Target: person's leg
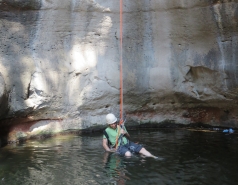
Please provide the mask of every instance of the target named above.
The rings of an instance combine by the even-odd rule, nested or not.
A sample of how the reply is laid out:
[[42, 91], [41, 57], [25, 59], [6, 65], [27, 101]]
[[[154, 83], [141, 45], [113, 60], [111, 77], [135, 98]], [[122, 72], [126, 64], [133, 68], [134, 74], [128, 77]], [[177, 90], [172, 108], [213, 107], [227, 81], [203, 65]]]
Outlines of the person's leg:
[[139, 152], [139, 153], [144, 155], [148, 157], [152, 157], [156, 159], [159, 158], [153, 155], [148, 151], [144, 148], [142, 148]]
[[121, 156], [131, 157], [132, 155], [127, 146], [128, 145], [122, 145], [121, 147], [120, 145], [117, 151]]
[[152, 154], [149, 152], [144, 148], [142, 148], [139, 152], [139, 153], [144, 155], [148, 157], [152, 157]]
[[134, 143], [130, 141], [129, 144], [129, 148], [131, 152], [134, 152], [139, 153], [148, 157], [150, 157], [157, 158], [157, 157], [153, 155], [143, 147], [140, 145]]
[[126, 157], [131, 157], [132, 155], [130, 151], [127, 151], [125, 154]]

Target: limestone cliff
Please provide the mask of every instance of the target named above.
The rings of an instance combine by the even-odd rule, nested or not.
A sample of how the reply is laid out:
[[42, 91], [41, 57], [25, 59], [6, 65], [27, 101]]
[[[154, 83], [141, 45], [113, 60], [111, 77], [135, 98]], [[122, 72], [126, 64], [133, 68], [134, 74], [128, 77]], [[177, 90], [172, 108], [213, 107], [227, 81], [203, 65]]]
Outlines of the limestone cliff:
[[[119, 7], [119, 1], [101, 0], [0, 0], [0, 93], [0, 113], [2, 133], [10, 133], [7, 140], [13, 140], [17, 137], [26, 137], [40, 133], [57, 132], [64, 130], [87, 128], [93, 126], [105, 124], [105, 113], [118, 110], [119, 100]], [[237, 99], [238, 31], [238, 0], [140, 0], [132, 1], [124, 0], [123, 7], [123, 65], [124, 87], [124, 108], [128, 118], [128, 123], [160, 123], [169, 122], [186, 124], [199, 122], [216, 126], [238, 127]]]

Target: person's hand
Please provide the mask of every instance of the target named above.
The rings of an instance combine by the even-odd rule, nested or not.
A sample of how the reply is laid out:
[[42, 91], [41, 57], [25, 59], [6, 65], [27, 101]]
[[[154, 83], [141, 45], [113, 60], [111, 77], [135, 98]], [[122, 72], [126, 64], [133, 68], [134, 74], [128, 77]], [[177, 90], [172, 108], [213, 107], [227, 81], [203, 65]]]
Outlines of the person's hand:
[[116, 150], [117, 149], [113, 148], [108, 151], [109, 152], [116, 152]]
[[124, 135], [125, 134], [126, 134], [125, 130], [123, 129], [121, 129], [120, 134]]

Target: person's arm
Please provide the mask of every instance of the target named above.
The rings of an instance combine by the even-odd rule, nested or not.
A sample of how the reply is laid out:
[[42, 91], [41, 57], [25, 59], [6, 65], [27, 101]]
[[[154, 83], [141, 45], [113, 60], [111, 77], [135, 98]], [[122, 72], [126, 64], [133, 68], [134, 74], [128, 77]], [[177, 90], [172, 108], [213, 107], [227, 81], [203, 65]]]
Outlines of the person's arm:
[[109, 148], [107, 143], [108, 143], [107, 139], [105, 138], [103, 138], [103, 148], [108, 152], [115, 152], [115, 151], [113, 148], [112, 150]]
[[130, 137], [129, 133], [127, 132], [123, 135], [129, 139]]
[[[129, 138], [130, 136], [126, 129], [121, 129], [121, 135], [122, 133], [125, 137]], [[125, 128], [125, 127], [124, 126], [124, 128]]]

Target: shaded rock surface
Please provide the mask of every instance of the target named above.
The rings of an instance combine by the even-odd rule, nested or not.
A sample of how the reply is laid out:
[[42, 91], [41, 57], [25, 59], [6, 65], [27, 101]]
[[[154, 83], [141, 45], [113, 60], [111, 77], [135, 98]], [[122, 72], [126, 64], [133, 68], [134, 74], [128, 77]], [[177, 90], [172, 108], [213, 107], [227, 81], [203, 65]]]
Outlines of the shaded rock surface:
[[[49, 0], [0, 0], [0, 99], [1, 104], [0, 111], [2, 135], [10, 140], [15, 140], [20, 137], [28, 137], [45, 132], [59, 132], [63, 130], [74, 130], [97, 126], [105, 124], [105, 114], [112, 112], [118, 113], [119, 101], [119, 62], [120, 56], [119, 1], [103, 0], [81, 0], [77, 1]], [[146, 123], [162, 123], [166, 121], [178, 124], [202, 123], [209, 124], [213, 126], [238, 127], [237, 97], [238, 30], [238, 0], [232, 0], [210, 1], [206, 0], [160, 0], [144, 0], [132, 1], [124, 0], [123, 9], [123, 65], [124, 87], [124, 109], [127, 114], [128, 124], [135, 125]]]

